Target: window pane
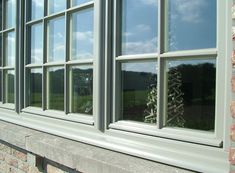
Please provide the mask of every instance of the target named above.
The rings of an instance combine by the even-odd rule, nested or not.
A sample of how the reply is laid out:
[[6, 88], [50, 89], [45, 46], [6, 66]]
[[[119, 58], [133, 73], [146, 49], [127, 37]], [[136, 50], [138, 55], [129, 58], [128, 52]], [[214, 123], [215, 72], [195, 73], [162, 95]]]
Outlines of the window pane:
[[92, 66], [76, 66], [71, 68], [71, 86], [72, 92], [70, 93], [71, 101], [72, 101], [71, 110], [72, 113], [79, 113], [92, 115], [93, 111], [93, 71]]
[[42, 107], [42, 69], [30, 69], [29, 76], [29, 99], [28, 97], [29, 106]]
[[49, 7], [49, 14], [56, 13], [62, 11], [66, 9], [66, 2], [68, 1], [64, 0], [48, 0], [49, 4], [48, 3]]
[[44, 16], [43, 12], [44, 14], [44, 0], [30, 0], [30, 9], [31, 13], [30, 18], [32, 20], [38, 19], [43, 17]]
[[158, 27], [157, 28], [158, 20], [158, 1], [133, 0], [122, 0], [122, 44], [121, 42], [122, 50], [122, 54], [133, 54], [150, 53], [157, 52], [158, 47], [158, 43], [157, 39]]
[[2, 70], [0, 70], [0, 102], [2, 102]]
[[7, 72], [6, 70], [5, 77], [5, 102], [8, 103], [14, 103], [14, 85], [15, 87], [14, 81], [15, 71], [13, 70], [8, 70]]
[[64, 110], [64, 68], [62, 67], [50, 67], [52, 68], [48, 68], [48, 109], [59, 110]]
[[87, 2], [90, 2], [92, 0], [72, 0], [72, 6], [75, 6], [80, 5]]
[[168, 28], [168, 51], [184, 50], [193, 49], [212, 48], [216, 48], [216, 0], [169, 0]]
[[122, 63], [122, 74], [121, 72], [122, 84], [122, 106], [121, 111], [123, 116], [123, 120], [130, 120], [149, 123], [156, 123], [157, 109], [157, 63], [155, 62], [148, 61], [146, 62], [124, 63]]
[[6, 28], [10, 28], [15, 26], [15, 10], [16, 0], [5, 0], [5, 26]]
[[2, 35], [0, 33], [0, 66], [2, 66], [2, 57], [3, 59], [2, 54], [2, 48], [3, 50], [2, 43]]
[[215, 91], [216, 69], [216, 60], [212, 59], [198, 60], [171, 60], [167, 62], [167, 72], [168, 94], [167, 115], [166, 126], [173, 126], [194, 129], [212, 131], [214, 130], [215, 114]]
[[72, 14], [72, 42], [71, 53], [72, 59], [92, 59], [93, 57], [93, 8], [89, 8], [91, 9], [88, 9]]
[[49, 55], [48, 60], [49, 62], [54, 61], [65, 61], [65, 21], [64, 17], [60, 17], [49, 21], [49, 32], [48, 36], [49, 38], [48, 53], [49, 51], [48, 57]]
[[29, 51], [30, 53], [29, 58], [29, 63], [34, 64], [39, 64], [43, 62], [43, 28], [41, 23], [39, 24], [31, 25], [29, 35], [30, 33], [30, 38], [31, 42], [28, 45]]
[[14, 66], [15, 64], [15, 32], [11, 32], [7, 33], [5, 37], [6, 37], [5, 40], [5, 65], [8, 66]]
[[0, 1], [0, 20], [1, 18], [0, 23], [0, 31], [3, 30], [3, 23], [2, 18], [3, 12], [2, 1]]

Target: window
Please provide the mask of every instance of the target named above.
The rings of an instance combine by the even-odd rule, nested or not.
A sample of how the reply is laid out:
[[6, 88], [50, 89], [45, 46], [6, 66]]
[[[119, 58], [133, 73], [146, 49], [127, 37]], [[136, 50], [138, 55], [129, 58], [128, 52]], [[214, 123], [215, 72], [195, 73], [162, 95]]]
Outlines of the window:
[[[173, 0], [169, 0], [165, 2], [155, 1], [147, 1], [124, 0], [120, 1], [115, 1], [116, 7], [115, 27], [115, 56], [113, 61], [114, 73], [114, 95], [113, 118], [110, 127], [115, 129], [139, 132], [157, 136], [169, 128], [184, 131], [195, 130], [192, 135], [203, 132], [210, 134], [216, 132], [217, 125], [215, 120], [217, 119], [216, 108], [216, 96], [218, 84], [216, 80], [217, 72], [218, 55], [216, 51], [217, 47], [217, 4], [216, 0], [204, 1], [197, 1], [191, 0], [187, 1], [181, 0], [177, 1]], [[157, 130], [151, 127], [155, 127], [159, 130]]]
[[26, 103], [25, 107], [31, 108], [32, 111], [39, 107], [43, 113], [43, 110], [49, 110], [60, 111], [59, 115], [65, 116], [68, 114], [93, 115], [93, 79], [94, 39], [94, 21], [93, 17], [94, 13], [94, 3], [91, 1], [71, 1], [69, 6], [65, 0], [56, 1], [48, 0], [46, 5], [45, 3], [34, 0], [30, 0], [27, 4], [32, 11], [27, 11], [26, 16], [27, 21], [26, 26], [26, 53], [25, 60], [26, 82], [26, 95], [25, 99]]
[[16, 30], [15, 26], [16, 24], [15, 20], [16, 10], [16, 1], [14, 0], [2, 0], [0, 6], [1, 6], [1, 10], [0, 35], [0, 86], [0, 99], [1, 103], [4, 103], [0, 106], [12, 109], [14, 109], [15, 97], [15, 71], [16, 49]]

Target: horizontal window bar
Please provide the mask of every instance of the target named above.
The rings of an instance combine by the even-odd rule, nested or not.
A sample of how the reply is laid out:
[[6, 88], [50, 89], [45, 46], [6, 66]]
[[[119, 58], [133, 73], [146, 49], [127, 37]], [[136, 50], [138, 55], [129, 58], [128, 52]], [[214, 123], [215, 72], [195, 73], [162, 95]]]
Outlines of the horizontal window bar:
[[38, 19], [27, 22], [26, 25], [31, 25], [43, 22], [43, 18], [39, 19]]
[[47, 16], [44, 17], [45, 20], [49, 20], [57, 17], [64, 16], [66, 12], [64, 11], [56, 13], [55, 13], [51, 15]]
[[186, 57], [191, 56], [204, 56], [217, 55], [217, 49], [201, 49], [199, 50], [194, 50], [180, 51], [170, 52], [161, 54], [160, 57], [184, 57], [188, 56]]
[[2, 67], [3, 70], [14, 70], [14, 67], [6, 66], [7, 67]]
[[82, 4], [78, 6], [75, 6], [66, 10], [68, 13], [69, 13], [82, 10], [90, 7], [93, 7], [94, 3], [94, 1], [89, 1], [91, 2], [87, 2]]
[[44, 66], [61, 66], [65, 65], [65, 62], [48, 62], [44, 64], [42, 65]]
[[72, 60], [65, 63], [69, 65], [78, 64], [92, 64], [94, 60], [93, 59], [89, 59], [87, 60]]
[[42, 64], [28, 64], [24, 66], [27, 68], [31, 68], [38, 67], [42, 67], [44, 65]]
[[11, 32], [15, 30], [15, 28], [11, 28], [7, 29], [0, 31], [0, 35], [2, 33]]
[[145, 59], [145, 60], [150, 59], [155, 59], [160, 55], [157, 53], [153, 53], [155, 54], [145, 54], [131, 55], [125, 55], [119, 56], [115, 59], [118, 61], [130, 60], [134, 60]]

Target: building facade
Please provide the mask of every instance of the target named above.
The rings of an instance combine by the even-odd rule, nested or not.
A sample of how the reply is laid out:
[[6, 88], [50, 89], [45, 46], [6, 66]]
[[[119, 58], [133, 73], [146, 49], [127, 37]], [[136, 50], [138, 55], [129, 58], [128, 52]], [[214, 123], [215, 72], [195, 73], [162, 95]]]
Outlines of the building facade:
[[21, 173], [25, 172], [34, 173], [42, 172], [55, 173], [65, 172], [102, 173], [154, 172], [159, 173], [187, 173], [191, 172], [222, 173], [235, 172], [235, 128], [234, 124], [235, 110], [235, 80], [234, 76], [235, 58], [234, 47], [235, 35], [235, 6], [233, 0], [75, 0], [1, 0], [0, 9], [0, 148], [0, 173]]

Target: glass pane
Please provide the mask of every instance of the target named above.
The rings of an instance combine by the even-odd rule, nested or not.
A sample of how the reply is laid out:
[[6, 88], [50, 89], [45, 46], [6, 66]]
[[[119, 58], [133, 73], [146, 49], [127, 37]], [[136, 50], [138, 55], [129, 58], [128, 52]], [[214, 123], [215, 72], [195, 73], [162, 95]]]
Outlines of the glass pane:
[[49, 4], [48, 3], [49, 7], [49, 14], [51, 14], [55, 13], [60, 12], [66, 9], [66, 5], [67, 1], [65, 0], [48, 0]]
[[49, 55], [48, 60], [49, 62], [54, 61], [65, 61], [65, 21], [64, 17], [60, 17], [49, 21], [49, 32], [48, 36], [49, 38], [48, 57]]
[[30, 33], [30, 38], [31, 42], [28, 45], [28, 49], [30, 53], [29, 56], [29, 63], [34, 64], [39, 64], [43, 62], [43, 27], [41, 23], [39, 24], [31, 25], [29, 35]]
[[92, 0], [72, 0], [72, 6], [75, 6], [80, 5], [87, 2], [90, 2]]
[[15, 32], [10, 32], [6, 34], [5, 43], [5, 65], [8, 66], [12, 66], [12, 68], [15, 64]]
[[158, 34], [157, 36], [158, 30], [158, 1], [136, 0], [122, 0], [122, 40], [121, 44], [122, 50], [122, 54], [135, 54], [150, 53], [157, 52], [158, 50], [158, 39], [157, 41]]
[[3, 56], [2, 58], [2, 52], [3, 48], [2, 45], [3, 47], [2, 42], [2, 35], [0, 33], [0, 66], [2, 66], [2, 60]]
[[50, 67], [52, 68], [48, 68], [48, 109], [59, 110], [63, 111], [64, 109], [64, 68], [62, 67]]
[[88, 9], [84, 10], [83, 10], [76, 13], [72, 14], [72, 42], [71, 53], [72, 59], [92, 59], [93, 57], [93, 8]]
[[30, 3], [30, 12], [31, 10], [30, 20], [34, 20], [42, 18], [44, 15], [44, 0], [32, 0], [28, 3]]
[[28, 97], [29, 106], [42, 107], [42, 69], [30, 69], [29, 76], [29, 99]]
[[15, 26], [15, 14], [16, 0], [5, 0], [5, 11], [6, 9], [5, 14], [5, 27], [7, 28], [11, 28]]
[[71, 108], [71, 112], [74, 113], [79, 113], [92, 115], [93, 111], [93, 71], [92, 66], [76, 66], [71, 68], [71, 88], [72, 90], [71, 95], [70, 93], [72, 103]]
[[215, 97], [216, 65], [216, 60], [214, 59], [197, 60], [171, 60], [167, 62], [167, 68], [168, 98], [167, 111], [166, 126], [182, 127], [186, 128], [202, 130], [212, 131], [214, 130], [215, 114]]
[[14, 85], [15, 87], [14, 81], [15, 71], [13, 70], [8, 70], [7, 72], [6, 70], [5, 77], [5, 102], [8, 103], [14, 103]]
[[148, 123], [156, 123], [157, 109], [157, 62], [146, 61], [148, 62], [144, 62], [122, 63], [121, 69], [122, 67], [121, 79], [123, 80], [121, 81], [122, 87], [121, 86], [122, 94], [122, 106], [121, 111], [123, 116], [123, 120], [130, 120]]
[[216, 0], [169, 0], [168, 28], [168, 50], [171, 51], [184, 50], [195, 49], [212, 48], [216, 48]]
[[3, 30], [3, 24], [2, 17], [3, 13], [2, 0], [0, 2], [0, 20], [1, 18], [0, 23], [0, 31]]

